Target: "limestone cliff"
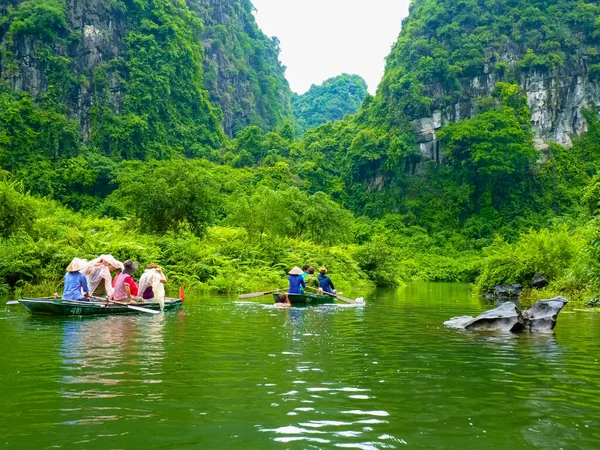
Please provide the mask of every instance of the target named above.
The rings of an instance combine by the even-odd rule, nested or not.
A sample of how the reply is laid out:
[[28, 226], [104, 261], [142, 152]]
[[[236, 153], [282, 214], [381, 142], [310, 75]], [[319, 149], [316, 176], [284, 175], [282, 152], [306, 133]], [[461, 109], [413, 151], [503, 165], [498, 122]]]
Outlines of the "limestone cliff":
[[548, 1], [544, 0], [415, 0], [411, 6], [409, 17], [403, 22], [403, 29], [387, 61], [386, 74], [378, 90], [379, 106], [393, 126], [404, 120], [409, 120], [417, 130], [421, 153], [425, 158], [440, 159], [436, 131], [448, 123], [472, 117], [480, 111], [479, 103], [491, 94], [498, 81], [517, 83], [527, 96], [536, 147], [543, 150], [550, 141], [570, 146], [572, 137], [586, 130], [586, 122], [581, 112], [584, 107], [600, 108], [600, 83], [597, 76], [600, 68], [600, 9], [596, 2], [573, 0]]
[[[117, 117], [133, 111], [146, 121], [146, 108], [161, 107], [163, 95], [173, 101], [174, 107], [169, 116], [176, 110], [178, 102], [191, 100], [191, 108], [199, 108], [202, 119], [195, 122], [211, 127], [213, 121], [229, 135], [248, 125], [257, 125], [267, 131], [291, 119], [290, 90], [279, 62], [277, 41], [266, 38], [255, 24], [250, 0], [175, 0], [171, 2], [120, 0], [0, 0], [0, 15], [4, 18], [0, 24], [0, 76], [13, 90], [29, 92], [39, 104], [51, 101], [62, 106], [68, 117], [79, 122], [83, 141], [94, 138], [100, 122], [107, 120], [104, 107]], [[127, 97], [133, 90], [128, 84], [154, 84], [151, 99], [143, 108], [140, 101], [130, 102]], [[187, 83], [193, 92], [177, 93], [172, 84], [186, 71], [190, 71]], [[134, 67], [132, 56], [148, 57], [144, 67]], [[213, 109], [204, 104], [202, 88], [207, 90]], [[214, 137], [201, 140], [202, 145], [214, 145]], [[164, 44], [168, 41], [175, 45], [169, 50]]]

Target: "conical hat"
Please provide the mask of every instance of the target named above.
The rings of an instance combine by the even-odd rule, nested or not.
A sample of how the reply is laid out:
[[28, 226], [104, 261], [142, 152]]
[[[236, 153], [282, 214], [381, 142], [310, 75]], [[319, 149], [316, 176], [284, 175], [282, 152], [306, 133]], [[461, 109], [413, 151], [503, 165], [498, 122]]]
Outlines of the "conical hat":
[[291, 275], [302, 275], [304, 272], [297, 266], [296, 266], [288, 273]]
[[68, 272], [76, 272], [81, 270], [87, 266], [87, 260], [78, 258], [73, 258], [73, 259], [69, 265], [66, 270]]

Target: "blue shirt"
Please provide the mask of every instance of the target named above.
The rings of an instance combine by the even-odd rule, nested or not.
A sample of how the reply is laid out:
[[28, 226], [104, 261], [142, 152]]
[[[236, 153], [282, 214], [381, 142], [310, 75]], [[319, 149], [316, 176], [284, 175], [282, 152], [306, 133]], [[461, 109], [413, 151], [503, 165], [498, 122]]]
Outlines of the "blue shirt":
[[82, 288], [84, 293], [88, 293], [89, 289], [85, 275], [84, 275], [79, 272], [67, 272], [64, 278], [64, 290], [63, 294], [62, 299], [67, 300], [80, 300], [82, 297]]
[[298, 275], [290, 275], [289, 278], [289, 284], [290, 284], [289, 288], [288, 293], [293, 294], [302, 294], [302, 291], [301, 286], [305, 289], [306, 285], [302, 276]]
[[333, 289], [335, 289], [333, 284], [330, 278], [326, 275], [322, 273], [318, 274], [318, 279], [320, 287], [323, 291], [333, 294]]

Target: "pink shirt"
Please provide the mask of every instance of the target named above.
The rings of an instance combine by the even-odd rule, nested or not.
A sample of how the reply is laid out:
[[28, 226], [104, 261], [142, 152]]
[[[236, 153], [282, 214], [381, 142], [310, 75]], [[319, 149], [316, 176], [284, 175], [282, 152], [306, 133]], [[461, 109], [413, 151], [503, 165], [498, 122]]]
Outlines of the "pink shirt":
[[115, 277], [114, 295], [113, 299], [118, 301], [123, 300], [127, 298], [127, 294], [125, 290], [125, 285], [128, 285], [130, 288], [131, 296], [138, 296], [138, 287], [130, 275], [125, 275], [122, 273], [120, 273]]

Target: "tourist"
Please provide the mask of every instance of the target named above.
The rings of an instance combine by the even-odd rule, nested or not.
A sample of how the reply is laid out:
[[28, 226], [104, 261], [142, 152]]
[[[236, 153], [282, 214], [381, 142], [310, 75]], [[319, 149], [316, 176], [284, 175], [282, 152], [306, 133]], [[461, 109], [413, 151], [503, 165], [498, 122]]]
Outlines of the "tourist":
[[326, 275], [328, 271], [326, 267], [321, 267], [319, 270], [318, 280], [319, 282], [319, 288], [325, 292], [332, 294], [335, 294], [335, 289], [333, 284], [330, 278]]
[[310, 266], [308, 265], [304, 265], [302, 268], [302, 275], [301, 275], [304, 280], [306, 278], [308, 274], [307, 272]]
[[133, 279], [131, 275], [138, 269], [139, 265], [138, 261], [134, 262], [127, 260], [123, 263], [124, 269], [115, 277], [114, 290], [112, 299], [116, 301], [121, 301], [126, 299], [129, 302], [134, 302], [133, 297], [138, 297], [138, 287]]
[[167, 280], [163, 273], [162, 269], [153, 263], [149, 265], [140, 279], [138, 292], [140, 292], [142, 299], [147, 300], [154, 299], [164, 305], [165, 293], [164, 286], [167, 282]]
[[64, 291], [62, 297], [63, 300], [81, 301], [80, 300], [88, 301], [89, 294], [89, 290], [86, 278], [86, 276], [80, 272], [83, 269], [87, 266], [87, 261], [79, 258], [74, 258], [66, 269], [66, 273], [64, 279]]
[[303, 271], [296, 265], [289, 273], [289, 288], [288, 293], [293, 294], [302, 294], [302, 288], [307, 287], [302, 277]]
[[112, 281], [112, 277], [111, 272], [118, 269], [123, 271], [123, 263], [117, 260], [111, 255], [101, 255], [101, 256], [91, 261], [88, 266], [81, 271], [86, 277], [89, 288], [90, 296], [95, 296], [100, 297], [104, 296], [111, 297], [114, 291]]
[[304, 279], [307, 288], [313, 288], [318, 289], [320, 286], [319, 280], [315, 274], [315, 270], [312, 266], [307, 269], [307, 275]]
[[283, 293], [285, 294], [280, 294], [277, 298], [275, 304], [276, 307], [288, 307], [292, 306], [287, 293]]

